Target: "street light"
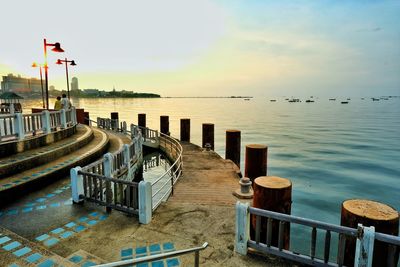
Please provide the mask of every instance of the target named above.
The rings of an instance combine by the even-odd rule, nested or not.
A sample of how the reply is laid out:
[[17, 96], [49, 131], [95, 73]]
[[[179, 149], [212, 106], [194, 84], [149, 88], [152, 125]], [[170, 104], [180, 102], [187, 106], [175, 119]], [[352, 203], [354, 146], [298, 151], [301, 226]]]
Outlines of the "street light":
[[60, 47], [60, 43], [57, 42], [53, 44], [47, 43], [46, 39], [44, 39], [44, 56], [45, 60], [44, 64], [45, 72], [45, 77], [46, 101], [46, 106], [48, 110], [49, 108], [49, 104], [48, 85], [48, 72], [47, 55], [47, 46], [51, 46], [55, 48], [50, 49], [55, 52], [64, 52], [64, 50]]
[[37, 68], [35, 67], [39, 67], [40, 71], [41, 88], [42, 98], [42, 103], [44, 109], [45, 107], [44, 90], [43, 84], [42, 71], [42, 67], [44, 67], [44, 65], [42, 64], [38, 64], [35, 62], [33, 62], [32, 67]]
[[71, 66], [75, 66], [77, 65], [74, 60], [68, 60], [66, 57], [65, 60], [58, 59], [56, 63], [56, 64], [61, 65], [64, 63], [65, 63], [66, 72], [67, 86], [67, 91], [68, 99], [70, 99], [69, 81], [68, 70], [68, 64], [69, 62]]

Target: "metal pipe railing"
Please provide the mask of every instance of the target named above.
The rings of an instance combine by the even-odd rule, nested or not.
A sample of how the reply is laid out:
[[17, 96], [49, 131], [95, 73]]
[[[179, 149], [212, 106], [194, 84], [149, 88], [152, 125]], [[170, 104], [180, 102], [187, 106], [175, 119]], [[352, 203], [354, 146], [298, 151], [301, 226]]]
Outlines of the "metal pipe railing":
[[139, 258], [120, 261], [109, 263], [97, 265], [94, 266], [97, 267], [115, 267], [132, 266], [133, 264], [148, 263], [154, 261], [170, 258], [187, 254], [192, 253], [194, 253], [194, 267], [198, 267], [200, 263], [199, 251], [206, 249], [208, 247], [208, 243], [206, 241], [202, 246], [198, 247], [181, 250], [169, 252], [164, 253], [155, 255], [147, 256]]

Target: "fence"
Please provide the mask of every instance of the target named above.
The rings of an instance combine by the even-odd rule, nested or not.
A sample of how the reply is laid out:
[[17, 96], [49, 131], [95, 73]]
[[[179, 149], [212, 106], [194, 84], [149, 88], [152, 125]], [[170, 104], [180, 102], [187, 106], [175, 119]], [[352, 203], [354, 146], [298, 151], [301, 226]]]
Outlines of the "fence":
[[142, 160], [142, 147], [143, 141], [140, 132], [132, 128], [136, 135], [126, 132], [132, 137], [130, 145], [126, 144], [113, 154], [109, 153], [105, 154], [103, 158], [84, 167], [77, 167], [71, 170], [71, 178], [73, 186], [72, 193], [74, 202], [78, 202], [85, 200], [99, 204], [104, 206], [108, 209], [116, 209], [131, 214], [138, 214], [139, 207], [138, 200], [138, 183], [132, 181], [137, 170], [138, 170]]
[[[335, 225], [294, 216], [251, 207], [247, 204], [238, 202], [236, 205], [236, 226], [235, 249], [238, 253], [246, 255], [249, 248], [265, 253], [274, 255], [297, 262], [314, 266], [343, 266], [346, 239], [351, 238], [357, 238], [355, 261], [354, 266], [371, 266], [373, 254], [373, 245], [374, 239], [388, 244], [390, 251], [386, 266], [397, 266], [398, 257], [400, 242], [400, 237], [374, 232], [374, 227], [364, 227], [360, 224], [358, 229]], [[284, 237], [284, 229], [287, 225], [296, 224], [311, 228], [311, 234], [310, 253], [307, 255], [289, 250], [283, 249]], [[325, 231], [323, 251], [323, 258], [316, 258], [317, 231]], [[335, 261], [330, 261], [331, 241], [332, 232], [339, 235], [339, 245], [332, 249], [337, 249], [337, 256]], [[252, 240], [249, 234], [250, 230], [250, 215], [255, 216], [256, 225], [254, 233], [255, 237]], [[272, 244], [272, 232], [273, 224], [278, 226], [278, 239], [277, 246]], [[261, 242], [261, 220], [267, 221], [267, 232], [263, 242]]]
[[27, 136], [33, 136], [39, 134], [47, 134], [57, 130], [77, 124], [75, 107], [69, 110], [51, 111], [45, 110], [40, 113], [25, 114], [19, 113], [0, 115], [0, 142], [4, 141], [23, 140]]

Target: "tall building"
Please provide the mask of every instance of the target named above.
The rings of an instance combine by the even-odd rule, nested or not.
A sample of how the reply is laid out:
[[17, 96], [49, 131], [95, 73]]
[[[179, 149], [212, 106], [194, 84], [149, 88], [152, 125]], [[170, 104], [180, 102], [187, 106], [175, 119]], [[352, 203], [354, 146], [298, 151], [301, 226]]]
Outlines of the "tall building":
[[32, 94], [41, 93], [41, 82], [39, 79], [33, 78], [24, 78], [19, 75], [17, 76], [12, 75], [14, 74], [9, 74], [6, 76], [2, 76], [2, 80], [1, 85], [2, 92], [12, 92], [26, 94]]
[[78, 90], [79, 88], [78, 82], [78, 78], [74, 77], [73, 77], [71, 81], [71, 90]]

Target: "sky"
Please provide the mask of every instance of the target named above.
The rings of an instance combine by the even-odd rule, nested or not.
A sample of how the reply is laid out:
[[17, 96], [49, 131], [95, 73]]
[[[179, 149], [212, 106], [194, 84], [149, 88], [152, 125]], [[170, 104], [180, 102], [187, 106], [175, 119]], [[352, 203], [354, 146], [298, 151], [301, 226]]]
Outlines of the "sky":
[[66, 89], [65, 67], [54, 64], [57, 58], [75, 60], [78, 66], [69, 67], [70, 77], [78, 77], [80, 89], [89, 88], [127, 90], [158, 93], [164, 96], [221, 96], [240, 95], [263, 96], [298, 96], [317, 95], [321, 96], [400, 95], [400, 1], [323, 1], [207, 0], [178, 0], [160, 1], [118, 0], [114, 1], [96, 0], [72, 0], [59, 2], [47, 0], [1, 0], [0, 75], [12, 73], [28, 77], [39, 77], [39, 70], [30, 67], [33, 62], [43, 63], [43, 39], [47, 38], [48, 43], [60, 42], [65, 53], [48, 52], [49, 72], [49, 83], [59, 89]]

